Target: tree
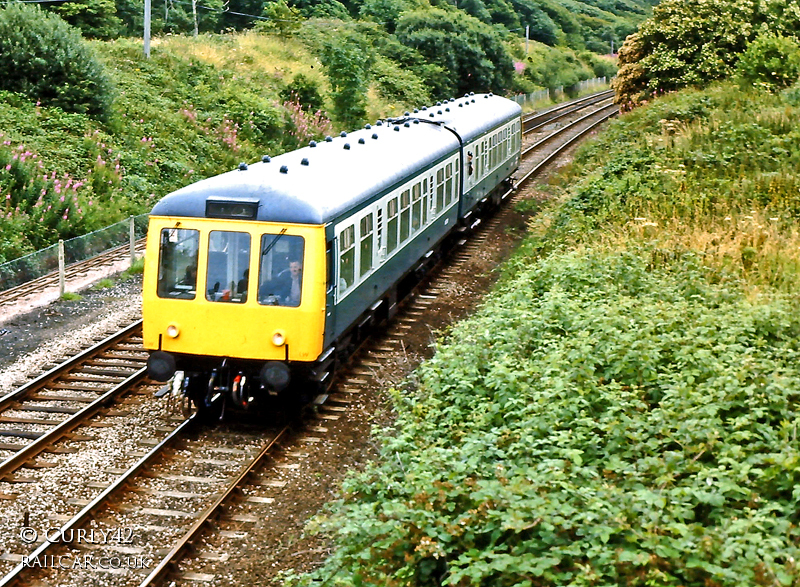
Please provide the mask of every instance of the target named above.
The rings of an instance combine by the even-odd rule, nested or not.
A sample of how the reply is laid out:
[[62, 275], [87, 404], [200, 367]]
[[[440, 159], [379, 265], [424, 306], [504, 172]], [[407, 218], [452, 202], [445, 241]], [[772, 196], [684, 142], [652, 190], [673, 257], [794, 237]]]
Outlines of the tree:
[[644, 22], [635, 36], [627, 39], [619, 55], [620, 73], [614, 85], [617, 103], [637, 103], [659, 92], [673, 90], [688, 86], [701, 86], [712, 81], [729, 77], [746, 46], [760, 33], [775, 33], [795, 37], [800, 29], [800, 11], [795, 0], [733, 0], [725, 2], [710, 0], [665, 0], [653, 10], [653, 17]]
[[452, 94], [461, 94], [471, 91], [488, 91], [501, 92], [510, 87], [513, 73], [513, 62], [503, 43], [501, 36], [495, 28], [459, 11], [433, 9], [414, 11], [403, 15], [398, 22], [396, 33], [399, 40], [404, 44], [415, 49], [433, 63], [441, 67], [445, 75], [445, 87]]
[[779, 91], [794, 84], [800, 76], [800, 46], [795, 40], [778, 35], [767, 34], [757, 37], [748, 47], [737, 64], [736, 73], [742, 85], [750, 85], [764, 88], [771, 92]]
[[53, 4], [49, 9], [57, 14], [69, 24], [80, 29], [83, 35], [87, 37], [103, 39], [115, 38], [119, 33], [122, 27], [122, 21], [117, 15], [117, 9], [114, 0], [79, 0]]
[[359, 126], [366, 118], [366, 94], [368, 89], [369, 75], [373, 59], [371, 47], [364, 37], [353, 30], [339, 32], [336, 36], [326, 39], [322, 47], [321, 60], [326, 69], [332, 90], [333, 104], [333, 113], [336, 119], [349, 128]]
[[82, 38], [79, 31], [54, 14], [21, 3], [9, 5], [0, 12], [0, 89], [23, 94], [46, 105], [59, 107], [66, 111], [81, 113], [103, 120], [109, 116], [113, 94], [112, 85], [100, 62]]

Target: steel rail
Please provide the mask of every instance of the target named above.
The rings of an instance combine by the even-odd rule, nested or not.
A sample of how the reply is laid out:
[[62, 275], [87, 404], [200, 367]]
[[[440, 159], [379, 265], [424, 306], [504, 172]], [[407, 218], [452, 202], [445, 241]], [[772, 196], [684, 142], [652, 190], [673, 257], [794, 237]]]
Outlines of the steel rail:
[[[612, 117], [618, 115], [618, 110], [614, 104], [607, 107], [599, 109], [588, 115], [583, 117], [574, 123], [559, 130], [558, 133], [566, 130], [576, 123], [596, 115], [614, 106], [613, 111], [603, 115], [601, 119], [595, 122], [567, 141], [538, 163], [520, 179], [516, 182], [516, 186], [505, 192], [501, 197], [503, 201], [516, 191], [532, 177], [537, 174], [554, 158], [561, 153], [578, 140]], [[542, 143], [548, 142], [549, 138], [546, 138], [527, 149], [520, 155], [523, 156]]]
[[99, 342], [78, 354], [70, 358], [15, 390], [0, 398], [0, 410], [5, 410], [13, 403], [20, 400], [25, 396], [41, 389], [56, 379], [64, 375], [85, 361], [136, 333], [142, 326], [141, 318], [127, 327]]
[[272, 449], [279, 440], [291, 429], [287, 425], [277, 435], [264, 445], [258, 455], [242, 468], [237, 476], [207, 509], [203, 513], [173, 547], [150, 574], [140, 583], [140, 587], [147, 587], [165, 579], [174, 570], [175, 566], [182, 557], [185, 550], [191, 546], [191, 542], [220, 510], [225, 502], [235, 493], [250, 474], [259, 466], [261, 461]]
[[9, 457], [0, 464], [0, 479], [19, 468], [32, 458], [44, 451], [64, 436], [96, 414], [99, 410], [125, 394], [134, 386], [146, 377], [146, 367], [143, 367], [89, 404], [85, 407]]
[[523, 131], [530, 132], [524, 128], [540, 119], [544, 119], [551, 120], [556, 117], [564, 114], [562, 110], [573, 108], [578, 108], [593, 104], [609, 97], [613, 94], [613, 90], [607, 90], [581, 98], [572, 101], [557, 105], [547, 110], [532, 113], [523, 119]]
[[[67, 533], [81, 525], [89, 519], [118, 492], [123, 489], [128, 482], [135, 477], [159, 455], [163, 450], [176, 441], [194, 422], [194, 418], [192, 417], [183, 422], [149, 452], [127, 470], [125, 474], [104, 490], [78, 513], [61, 527], [56, 540], [52, 541], [48, 538], [41, 544], [28, 556], [28, 560], [35, 560], [54, 545], [61, 545], [65, 544], [61, 537], [72, 535]], [[0, 587], [8, 587], [21, 584], [21, 576], [28, 567], [23, 562], [18, 565], [0, 580]]]
[[[125, 244], [102, 252], [92, 257], [67, 265], [65, 269], [65, 277], [68, 279], [85, 272], [95, 266], [103, 266], [110, 260], [123, 257], [130, 253], [130, 244]], [[0, 291], [0, 305], [9, 303], [21, 297], [58, 281], [58, 271], [52, 271], [39, 277], [10, 288]], [[135, 241], [135, 251], [140, 253], [144, 251], [145, 238], [143, 237]]]

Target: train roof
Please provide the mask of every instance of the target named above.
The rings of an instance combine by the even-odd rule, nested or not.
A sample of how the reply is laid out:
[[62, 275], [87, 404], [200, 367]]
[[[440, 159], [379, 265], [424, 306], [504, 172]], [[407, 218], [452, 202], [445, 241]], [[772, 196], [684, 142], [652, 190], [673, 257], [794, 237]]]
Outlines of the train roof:
[[257, 220], [290, 223], [326, 224], [350, 209], [358, 207], [384, 191], [433, 164], [458, 148], [458, 140], [444, 125], [455, 130], [466, 143], [504, 122], [520, 115], [520, 107], [513, 101], [490, 94], [478, 94], [440, 103], [399, 119], [391, 119], [290, 152], [191, 184], [166, 196], [155, 205], [150, 215], [173, 217], [206, 217], [206, 200], [258, 201]]

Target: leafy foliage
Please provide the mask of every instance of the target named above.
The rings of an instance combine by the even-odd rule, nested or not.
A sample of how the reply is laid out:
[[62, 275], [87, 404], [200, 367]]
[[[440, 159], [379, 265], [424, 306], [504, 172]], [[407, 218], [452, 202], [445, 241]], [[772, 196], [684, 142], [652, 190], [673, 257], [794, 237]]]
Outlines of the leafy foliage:
[[490, 305], [476, 317], [457, 327], [433, 359], [420, 369], [418, 389], [396, 397], [397, 430], [385, 439], [381, 462], [347, 481], [343, 503], [320, 523], [339, 537], [341, 548], [318, 576], [339, 579], [332, 584], [453, 585], [714, 585], [796, 584], [800, 534], [798, 527], [800, 443], [794, 431], [800, 420], [797, 404], [800, 315], [795, 304], [777, 299], [755, 305], [734, 289], [708, 285], [690, 254], [655, 272], [634, 254], [558, 253], [520, 271], [496, 293]]
[[401, 42], [422, 54], [428, 61], [441, 67], [446, 77], [446, 89], [453, 94], [461, 94], [471, 91], [492, 91], [499, 92], [510, 85], [512, 66], [511, 58], [496, 30], [474, 18], [461, 12], [435, 9], [405, 13], [398, 21], [396, 35]]
[[797, 82], [800, 77], [800, 47], [795, 40], [779, 36], [769, 35], [763, 35], [756, 38], [748, 47], [736, 65], [736, 74], [743, 84], [761, 87], [773, 92], [784, 89]]
[[363, 36], [354, 31], [341, 32], [333, 38], [326, 41], [322, 47], [321, 59], [326, 68], [332, 89], [333, 113], [338, 120], [350, 127], [360, 125], [366, 117], [366, 94], [373, 57], [370, 47]]
[[634, 38], [629, 37], [619, 55], [620, 75], [615, 85], [618, 103], [638, 103], [654, 94], [693, 85], [701, 86], [715, 80], [726, 78], [732, 73], [737, 61], [748, 45], [759, 33], [769, 32], [793, 36], [800, 30], [800, 15], [795, 2], [788, 0], [771, 0], [760, 2], [749, 0], [733, 0], [729, 2], [713, 2], [709, 0], [664, 0], [654, 9], [652, 17], [643, 23]]
[[43, 11], [37, 7], [17, 3], [0, 10], [0, 89], [23, 94], [48, 106], [57, 106], [68, 112], [84, 113], [99, 119], [105, 119], [109, 116], [113, 93], [109, 78], [94, 53], [82, 39], [78, 30], [66, 24], [61, 18]]

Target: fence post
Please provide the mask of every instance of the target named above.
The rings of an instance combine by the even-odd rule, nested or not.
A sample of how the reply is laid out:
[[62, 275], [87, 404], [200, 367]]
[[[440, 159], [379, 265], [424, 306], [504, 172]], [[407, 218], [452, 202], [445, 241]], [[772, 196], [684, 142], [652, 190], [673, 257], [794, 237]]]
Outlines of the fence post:
[[60, 296], [63, 296], [65, 292], [65, 255], [64, 242], [61, 238], [58, 242], [58, 253], [59, 275], [59, 288]]
[[130, 252], [130, 257], [131, 267], [135, 262], [136, 258], [135, 253], [135, 219], [132, 214], [129, 219], [129, 230]]

